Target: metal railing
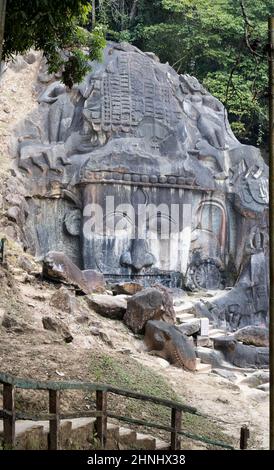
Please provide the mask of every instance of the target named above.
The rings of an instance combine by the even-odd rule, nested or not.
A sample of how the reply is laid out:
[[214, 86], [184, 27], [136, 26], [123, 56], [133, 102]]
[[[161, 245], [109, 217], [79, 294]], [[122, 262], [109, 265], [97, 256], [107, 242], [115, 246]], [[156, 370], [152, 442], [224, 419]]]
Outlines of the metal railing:
[[[223, 442], [214, 441], [204, 436], [200, 436], [182, 431], [182, 413], [187, 413], [208, 418], [208, 416], [201, 413], [195, 408], [181, 403], [114, 387], [110, 385], [106, 385], [87, 382], [62, 381], [58, 382], [46, 381], [44, 382], [18, 378], [6, 373], [0, 373], [0, 382], [3, 386], [3, 408], [0, 412], [0, 416], [3, 420], [3, 440], [4, 448], [15, 448], [16, 441], [15, 428], [16, 420], [49, 421], [49, 429], [48, 450], [60, 450], [60, 438], [61, 420], [68, 419], [94, 417], [96, 434], [100, 447], [104, 448], [107, 442], [107, 417], [127, 423], [166, 431], [170, 433], [170, 450], [181, 450], [181, 436], [200, 441], [225, 449], [233, 450], [233, 447]], [[107, 410], [107, 401], [109, 393], [128, 398], [149, 402], [169, 408], [171, 412], [170, 418], [171, 422], [169, 427], [160, 424], [118, 415]], [[49, 395], [49, 414], [33, 414], [16, 411], [16, 389], [35, 390], [47, 391]], [[60, 392], [66, 390], [84, 390], [96, 393], [96, 410], [62, 414], [60, 406]], [[240, 434], [240, 449], [246, 449], [249, 432], [247, 428], [243, 427]]]

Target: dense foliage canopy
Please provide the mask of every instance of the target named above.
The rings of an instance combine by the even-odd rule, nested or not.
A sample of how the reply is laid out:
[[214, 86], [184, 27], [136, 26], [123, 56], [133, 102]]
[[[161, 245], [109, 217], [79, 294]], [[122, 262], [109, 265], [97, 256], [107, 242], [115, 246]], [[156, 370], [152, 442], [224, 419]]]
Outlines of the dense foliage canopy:
[[[102, 27], [95, 28], [91, 34], [85, 27], [89, 20], [92, 8], [90, 0], [8, 0], [6, 6], [5, 29], [2, 55], [2, 59], [6, 60], [18, 53], [23, 53], [32, 47], [38, 50], [43, 50], [51, 71], [55, 71], [63, 67], [63, 80], [70, 87], [74, 81], [78, 82], [89, 69], [87, 59], [98, 59], [104, 44], [104, 36]], [[82, 51], [86, 46], [87, 52]]]
[[[180, 73], [188, 73], [194, 75], [206, 86], [208, 90], [222, 101], [228, 109], [230, 122], [237, 137], [243, 142], [266, 147], [267, 121], [267, 20], [269, 14], [274, 14], [273, 0], [97, 0], [8, 0], [7, 7], [5, 37], [3, 48], [3, 57], [7, 60], [12, 54], [23, 52], [31, 46], [39, 49], [43, 49], [52, 70], [63, 67], [64, 73], [63, 79], [68, 84], [80, 80], [88, 67], [86, 59], [98, 58], [104, 44], [103, 31], [107, 29], [107, 38], [120, 41], [126, 40], [145, 50], [154, 51], [163, 62], [167, 61]], [[83, 53], [83, 46], [88, 48], [89, 53]]]
[[144, 50], [150, 50], [156, 53], [163, 62], [168, 61], [180, 73], [188, 73], [194, 75], [206, 86], [208, 90], [222, 101], [228, 110], [233, 129], [238, 138], [243, 142], [262, 146], [266, 145], [267, 125], [267, 71], [268, 67], [266, 47], [267, 43], [267, 20], [269, 15], [274, 13], [274, 0], [135, 0], [98, 0], [96, 3], [99, 20], [108, 24], [110, 37], [128, 40]]

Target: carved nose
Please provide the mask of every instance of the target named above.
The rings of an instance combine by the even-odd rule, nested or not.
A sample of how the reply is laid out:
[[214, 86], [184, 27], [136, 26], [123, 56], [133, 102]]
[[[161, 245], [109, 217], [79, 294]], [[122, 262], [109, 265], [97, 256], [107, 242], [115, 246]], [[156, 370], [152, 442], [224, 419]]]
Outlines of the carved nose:
[[147, 244], [145, 240], [133, 240], [130, 249], [125, 252], [121, 256], [120, 261], [120, 265], [133, 268], [134, 271], [140, 271], [144, 268], [148, 268], [152, 266], [155, 262], [155, 258], [148, 250]]

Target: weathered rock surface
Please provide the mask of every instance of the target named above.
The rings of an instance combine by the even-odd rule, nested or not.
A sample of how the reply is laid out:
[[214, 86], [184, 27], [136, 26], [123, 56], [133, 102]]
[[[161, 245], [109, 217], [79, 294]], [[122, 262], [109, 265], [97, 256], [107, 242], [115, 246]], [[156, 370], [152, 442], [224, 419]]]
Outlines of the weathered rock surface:
[[224, 369], [218, 368], [212, 370], [212, 373], [231, 381], [232, 382], [234, 382], [237, 378], [237, 376], [232, 372]]
[[165, 314], [163, 320], [169, 323], [172, 322], [170, 323], [176, 322], [176, 316], [173, 304], [172, 289], [168, 288], [165, 286], [159, 283], [152, 285], [153, 288], [157, 289], [161, 292], [163, 300], [162, 299], [163, 309]]
[[268, 347], [269, 345], [269, 332], [267, 328], [257, 326], [253, 325], [250, 325], [243, 328], [242, 328], [234, 333], [234, 337], [239, 341], [247, 345], [252, 345], [260, 347]]
[[265, 392], [269, 392], [270, 388], [270, 384], [269, 382], [258, 386], [257, 389], [260, 390], [264, 391]]
[[178, 329], [184, 334], [187, 336], [190, 336], [195, 334], [199, 332], [201, 328], [201, 323], [199, 319], [195, 319], [195, 320], [187, 322], [188, 323], [183, 323], [179, 325], [178, 324]]
[[111, 288], [114, 294], [117, 295], [122, 294], [129, 295], [133, 295], [140, 291], [144, 289], [144, 287], [142, 284], [135, 282], [124, 282], [126, 283], [122, 283], [111, 286]]
[[224, 355], [226, 360], [230, 362], [238, 367], [249, 368], [264, 368], [268, 366], [269, 362], [269, 348], [263, 347], [258, 347], [246, 345], [240, 343], [234, 338], [230, 336], [222, 336], [224, 337], [213, 338], [214, 348], [221, 351]]
[[121, 295], [114, 296], [101, 294], [94, 294], [94, 295], [86, 297], [87, 305], [101, 315], [105, 317], [113, 319], [122, 320], [125, 314], [127, 307], [127, 300], [125, 296]]
[[35, 266], [34, 263], [27, 257], [22, 255], [18, 257], [18, 261], [17, 262], [19, 267], [25, 271], [25, 272], [30, 273], [34, 270]]
[[145, 325], [148, 320], [163, 320], [168, 323], [175, 324], [175, 315], [173, 307], [171, 312], [170, 304], [171, 300], [168, 300], [168, 296], [166, 292], [164, 293], [156, 288], [149, 288], [141, 291], [128, 299], [127, 310], [124, 319], [125, 324], [135, 333], [143, 333]]
[[195, 349], [192, 342], [174, 326], [163, 321], [152, 320], [147, 322], [145, 329], [145, 335], [144, 340], [149, 352], [158, 356], [179, 367], [185, 368], [192, 371], [196, 371], [196, 358]]
[[32, 327], [26, 322], [22, 319], [21, 318], [17, 318], [15, 314], [9, 313], [4, 313], [2, 317], [2, 322], [1, 324], [5, 329], [10, 330], [16, 333], [23, 334], [27, 332], [32, 330]]
[[43, 327], [47, 330], [52, 331], [62, 336], [62, 337], [66, 343], [69, 343], [73, 341], [73, 337], [69, 329], [65, 323], [61, 320], [52, 317], [46, 316], [45, 315], [42, 319]]
[[98, 290], [104, 290], [105, 286], [104, 276], [102, 274], [92, 270], [87, 270], [81, 271], [65, 254], [58, 252], [49, 252], [43, 262], [43, 276], [46, 278], [72, 285], [78, 288], [86, 294], [89, 294]]
[[55, 292], [52, 296], [50, 300], [50, 305], [64, 312], [71, 313], [71, 314], [75, 312], [75, 311], [79, 309], [79, 307], [77, 303], [77, 300], [74, 293], [65, 288], [61, 288]]
[[249, 375], [242, 380], [241, 379], [241, 384], [245, 384], [249, 386], [250, 387], [255, 388], [261, 385], [269, 382], [269, 371], [257, 371], [252, 374]]
[[212, 367], [216, 368], [221, 367], [224, 363], [224, 356], [221, 351], [217, 351], [207, 348], [201, 347], [197, 347], [196, 350], [197, 357], [199, 357], [200, 358], [202, 363], [204, 363], [212, 365]]

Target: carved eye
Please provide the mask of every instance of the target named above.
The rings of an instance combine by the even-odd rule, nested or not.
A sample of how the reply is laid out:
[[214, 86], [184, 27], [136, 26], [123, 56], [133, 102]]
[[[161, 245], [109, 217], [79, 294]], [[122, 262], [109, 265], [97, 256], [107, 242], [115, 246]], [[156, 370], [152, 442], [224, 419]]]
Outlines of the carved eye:
[[168, 238], [172, 232], [173, 233], [179, 232], [178, 231], [178, 225], [175, 220], [174, 220], [169, 216], [158, 211], [156, 216], [149, 217], [147, 221], [147, 227], [148, 231], [151, 231], [158, 234], [159, 235], [164, 238]]
[[133, 231], [134, 224], [132, 218], [125, 212], [116, 212], [111, 213], [107, 214], [104, 218], [105, 235], [108, 236], [112, 236], [127, 235], [125, 234], [132, 235]]

